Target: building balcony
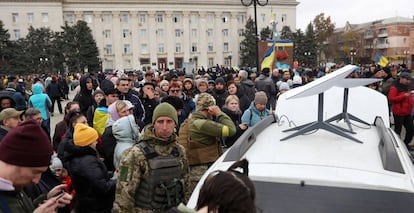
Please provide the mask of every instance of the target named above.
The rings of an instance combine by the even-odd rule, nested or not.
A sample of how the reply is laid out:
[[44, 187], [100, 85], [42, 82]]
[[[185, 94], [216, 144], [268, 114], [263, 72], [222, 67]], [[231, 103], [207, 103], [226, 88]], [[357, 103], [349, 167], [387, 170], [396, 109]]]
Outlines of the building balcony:
[[371, 39], [375, 36], [373, 34], [364, 34], [364, 39]]
[[388, 46], [388, 44], [384, 43], [382, 44], [377, 44], [376, 47], [378, 49], [386, 49]]
[[388, 32], [384, 31], [386, 32], [381, 32], [376, 36], [380, 38], [387, 37], [388, 37]]
[[364, 49], [373, 49], [373, 45], [364, 45]]

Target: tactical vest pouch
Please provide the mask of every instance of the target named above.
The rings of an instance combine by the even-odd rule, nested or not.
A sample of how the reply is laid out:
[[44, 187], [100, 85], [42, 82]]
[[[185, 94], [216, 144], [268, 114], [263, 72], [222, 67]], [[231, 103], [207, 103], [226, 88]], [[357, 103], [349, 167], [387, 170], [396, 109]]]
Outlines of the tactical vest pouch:
[[148, 161], [150, 171], [148, 172], [148, 176], [143, 177], [135, 194], [135, 206], [140, 208], [147, 209], [157, 212], [160, 211], [164, 211], [177, 205], [182, 201], [184, 194], [184, 182], [181, 176], [181, 165], [177, 145], [173, 150], [169, 156], [159, 156], [146, 142], [142, 142], [138, 145], [144, 153]]
[[201, 164], [210, 163], [216, 161], [217, 159], [222, 153], [223, 152], [221, 146], [217, 143], [207, 146], [197, 142], [190, 142], [188, 146], [187, 155], [188, 160], [190, 165], [192, 166]]

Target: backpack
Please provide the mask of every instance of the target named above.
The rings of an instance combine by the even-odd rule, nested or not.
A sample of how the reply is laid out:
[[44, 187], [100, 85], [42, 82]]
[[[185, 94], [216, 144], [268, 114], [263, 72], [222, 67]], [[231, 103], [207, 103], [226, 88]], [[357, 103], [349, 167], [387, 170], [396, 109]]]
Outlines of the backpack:
[[97, 107], [94, 113], [93, 120], [93, 127], [98, 133], [98, 134], [100, 138], [103, 134], [107, 124], [107, 121], [110, 116], [109, 112], [107, 107]]
[[188, 118], [184, 120], [184, 121], [180, 126], [178, 134], [178, 138], [177, 139], [180, 145], [181, 144], [187, 151], [188, 149], [188, 144], [190, 143], [190, 139], [189, 132], [191, 124], [191, 116], [188, 117]]
[[181, 125], [179, 130], [179, 134], [177, 140], [179, 144], [185, 148], [188, 160], [190, 166], [194, 165], [198, 165], [206, 163], [214, 162], [217, 158], [216, 156], [220, 156], [222, 153], [222, 149], [220, 144], [209, 145], [209, 146], [191, 140], [190, 133], [190, 129], [193, 123], [194, 119], [192, 119], [190, 115]]

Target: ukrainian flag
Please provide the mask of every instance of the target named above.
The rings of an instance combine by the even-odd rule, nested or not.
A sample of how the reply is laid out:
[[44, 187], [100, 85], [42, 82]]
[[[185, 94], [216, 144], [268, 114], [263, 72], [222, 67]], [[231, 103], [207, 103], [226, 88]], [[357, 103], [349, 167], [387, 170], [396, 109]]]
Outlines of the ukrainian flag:
[[383, 56], [378, 52], [376, 55], [375, 62], [377, 64], [381, 66], [381, 67], [385, 67], [387, 66], [389, 62], [387, 58]]
[[261, 69], [266, 68], [270, 68], [268, 69], [272, 70], [272, 65], [274, 60], [275, 54], [274, 47], [275, 49], [275, 43], [274, 41], [271, 47], [269, 47], [269, 48], [265, 54], [262, 59]]

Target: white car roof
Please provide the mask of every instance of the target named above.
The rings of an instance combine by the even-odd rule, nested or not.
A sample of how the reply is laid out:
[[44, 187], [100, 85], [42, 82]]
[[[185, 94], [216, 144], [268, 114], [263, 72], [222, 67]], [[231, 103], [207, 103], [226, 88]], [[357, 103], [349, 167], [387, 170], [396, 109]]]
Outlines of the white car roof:
[[[311, 95], [307, 97], [291, 98], [293, 93], [299, 94], [295, 89], [288, 91], [279, 97], [274, 118], [270, 116], [245, 132], [234, 145], [213, 164], [203, 177], [195, 190], [188, 204], [189, 207], [194, 207], [199, 190], [207, 174], [215, 170], [226, 170], [234, 161], [245, 158], [249, 161], [249, 176], [254, 181], [259, 181], [279, 183], [301, 184], [334, 187], [414, 193], [414, 171], [413, 160], [404, 144], [390, 127], [389, 122], [389, 115], [387, 98], [379, 92], [363, 86], [349, 88], [347, 112], [369, 124], [365, 124], [351, 120], [353, 133], [345, 132], [363, 143], [359, 143], [339, 135], [320, 129], [287, 139], [288, 140], [280, 140], [296, 131], [284, 131], [296, 126], [314, 122], [318, 119], [318, 95]], [[344, 88], [328, 85], [324, 94], [323, 120], [343, 112]], [[349, 129], [343, 119], [338, 122], [329, 122], [346, 130]], [[300, 90], [310, 94], [304, 85]]]

